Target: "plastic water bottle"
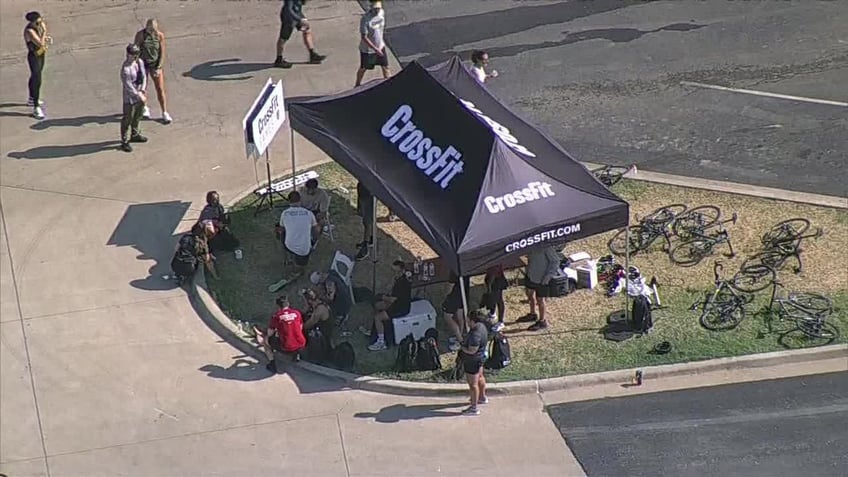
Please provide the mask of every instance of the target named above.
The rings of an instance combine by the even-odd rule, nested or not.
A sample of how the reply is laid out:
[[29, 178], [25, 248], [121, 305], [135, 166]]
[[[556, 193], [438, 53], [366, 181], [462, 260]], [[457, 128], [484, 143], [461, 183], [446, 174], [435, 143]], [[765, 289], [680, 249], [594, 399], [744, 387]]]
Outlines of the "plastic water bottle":
[[429, 265], [429, 274], [431, 278], [434, 278], [435, 276], [435, 266], [433, 262], [430, 262]]
[[243, 252], [242, 249], [236, 249], [234, 253], [235, 255], [235, 259], [238, 260], [242, 260], [243, 256]]
[[417, 257], [414, 262], [413, 265], [413, 273], [414, 275], [418, 275], [419, 274], [420, 264], [420, 259], [421, 258]]

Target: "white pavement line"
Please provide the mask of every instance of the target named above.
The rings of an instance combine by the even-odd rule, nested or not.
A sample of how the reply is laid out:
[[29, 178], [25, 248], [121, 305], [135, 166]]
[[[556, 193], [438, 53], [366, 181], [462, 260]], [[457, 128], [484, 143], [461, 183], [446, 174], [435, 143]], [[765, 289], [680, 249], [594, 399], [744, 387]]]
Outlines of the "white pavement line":
[[848, 107], [848, 102], [837, 101], [813, 98], [789, 95], [753, 90], [734, 88], [687, 81], [683, 81], [679, 84], [683, 85], [708, 89], [746, 94], [767, 97], [790, 100], [842, 107]]
[[153, 407], [155, 408], [152, 409], [161, 415], [170, 418], [175, 421], [179, 421], [179, 419], [175, 416], [168, 413], [158, 408]]

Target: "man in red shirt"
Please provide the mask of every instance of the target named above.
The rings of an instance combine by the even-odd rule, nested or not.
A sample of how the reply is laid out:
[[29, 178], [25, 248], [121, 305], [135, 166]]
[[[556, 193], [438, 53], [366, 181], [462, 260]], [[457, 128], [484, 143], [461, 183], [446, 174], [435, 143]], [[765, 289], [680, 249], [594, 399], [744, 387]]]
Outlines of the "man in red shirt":
[[300, 352], [306, 347], [306, 339], [303, 332], [303, 321], [301, 313], [296, 309], [290, 307], [290, 302], [286, 296], [282, 296], [276, 299], [278, 309], [272, 317], [266, 332], [264, 335], [257, 329], [257, 339], [263, 347], [269, 362], [265, 367], [274, 374], [278, 373], [275, 359], [275, 351], [287, 354], [292, 354], [295, 361], [300, 361]]

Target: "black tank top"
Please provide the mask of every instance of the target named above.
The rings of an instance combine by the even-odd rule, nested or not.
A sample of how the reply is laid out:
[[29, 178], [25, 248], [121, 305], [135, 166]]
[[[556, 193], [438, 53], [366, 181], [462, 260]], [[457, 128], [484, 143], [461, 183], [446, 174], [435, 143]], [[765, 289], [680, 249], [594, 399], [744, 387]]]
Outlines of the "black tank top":
[[44, 33], [43, 27], [39, 26], [34, 26], [29, 23], [25, 26], [24, 33], [25, 42], [28, 52], [35, 53], [40, 47], [34, 42], [30, 38], [27, 34], [27, 30], [34, 30], [40, 38]]

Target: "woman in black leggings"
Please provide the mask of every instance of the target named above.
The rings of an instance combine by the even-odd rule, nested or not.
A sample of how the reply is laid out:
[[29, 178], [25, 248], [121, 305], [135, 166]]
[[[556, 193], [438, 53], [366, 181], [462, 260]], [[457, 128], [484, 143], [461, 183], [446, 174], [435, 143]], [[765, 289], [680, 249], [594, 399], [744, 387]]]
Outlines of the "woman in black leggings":
[[46, 51], [52, 39], [47, 33], [47, 28], [40, 13], [33, 11], [26, 14], [25, 18], [28, 22], [24, 31], [24, 37], [27, 50], [27, 61], [30, 71], [30, 76], [28, 84], [29, 94], [28, 105], [33, 106], [33, 116], [38, 119], [44, 119], [44, 114], [41, 106], [43, 103], [40, 99], [40, 91], [42, 80], [42, 72], [44, 67]]

